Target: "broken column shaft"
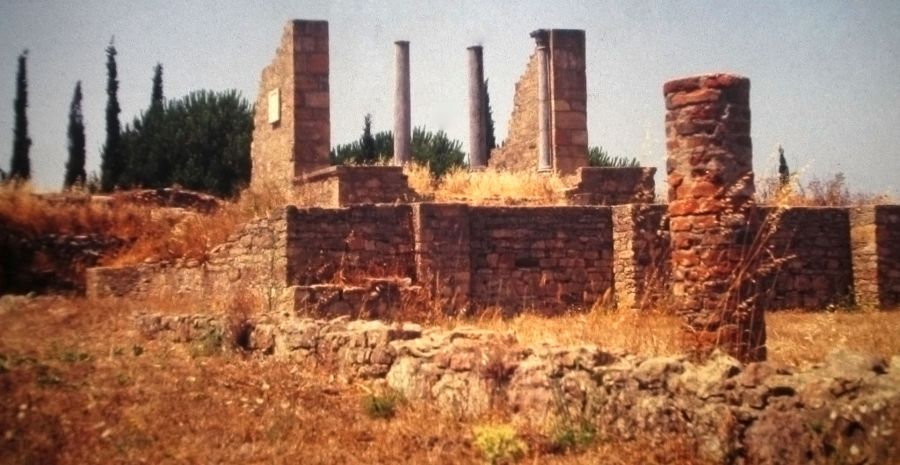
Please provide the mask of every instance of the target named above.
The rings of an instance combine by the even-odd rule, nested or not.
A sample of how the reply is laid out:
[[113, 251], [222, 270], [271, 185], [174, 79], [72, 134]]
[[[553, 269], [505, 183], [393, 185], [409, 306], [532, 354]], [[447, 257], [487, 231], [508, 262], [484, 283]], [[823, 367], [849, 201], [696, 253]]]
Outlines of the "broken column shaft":
[[484, 113], [485, 107], [483, 56], [483, 50], [481, 46], [468, 46], [469, 56], [469, 117], [470, 121], [469, 154], [470, 169], [479, 169], [485, 167], [487, 163], [486, 117]]
[[409, 41], [396, 41], [395, 94], [394, 121], [394, 143], [393, 164], [401, 166], [411, 161], [411, 125], [410, 80]]
[[753, 294], [752, 277], [745, 274], [753, 239], [749, 231], [749, 217], [753, 208], [754, 185], [752, 167], [752, 147], [750, 135], [749, 79], [731, 74], [713, 74], [669, 81], [664, 86], [666, 108], [667, 162], [672, 259], [673, 294], [677, 311], [686, 321], [690, 340], [702, 353], [720, 347], [742, 360], [762, 360], [766, 356], [764, 315]]

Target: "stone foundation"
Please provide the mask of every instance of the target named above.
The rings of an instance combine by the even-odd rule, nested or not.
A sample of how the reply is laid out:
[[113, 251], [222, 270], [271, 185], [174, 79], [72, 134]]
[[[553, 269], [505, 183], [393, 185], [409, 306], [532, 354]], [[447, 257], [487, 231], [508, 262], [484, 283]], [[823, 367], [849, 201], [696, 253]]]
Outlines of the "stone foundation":
[[[389, 387], [409, 400], [431, 402], [448, 415], [473, 417], [500, 406], [514, 412], [514, 421], [544, 428], [548, 425], [591, 426], [607, 441], [676, 437], [685, 438], [693, 456], [714, 464], [762, 463], [777, 464], [835, 463], [852, 457], [851, 463], [889, 463], [900, 454], [900, 356], [889, 359], [835, 351], [822, 363], [802, 368], [773, 363], [743, 364], [719, 352], [700, 365], [682, 356], [648, 357], [612, 352], [593, 345], [520, 345], [513, 335], [472, 328], [428, 329], [415, 324], [357, 320], [292, 318], [284, 321], [262, 318], [250, 322], [246, 348], [332, 369], [340, 380]], [[143, 315], [136, 321], [143, 334], [165, 340], [189, 343], [228, 325], [200, 316], [171, 316]]]

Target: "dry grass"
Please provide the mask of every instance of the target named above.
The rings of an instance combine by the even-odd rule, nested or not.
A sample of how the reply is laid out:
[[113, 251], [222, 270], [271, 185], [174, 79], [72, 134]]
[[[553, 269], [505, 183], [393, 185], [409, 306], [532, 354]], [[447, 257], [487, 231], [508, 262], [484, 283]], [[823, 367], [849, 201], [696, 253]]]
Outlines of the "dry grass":
[[[462, 323], [499, 331], [511, 332], [525, 345], [547, 341], [563, 344], [591, 343], [605, 348], [647, 355], [675, 355], [683, 352], [680, 335], [682, 322], [678, 317], [656, 312], [640, 313], [611, 311], [599, 309], [588, 313], [574, 313], [560, 317], [547, 317], [529, 313], [506, 319], [493, 314]], [[900, 353], [900, 312], [857, 311], [815, 312], [769, 312], [766, 316], [769, 359], [792, 364], [821, 361], [830, 352], [836, 349], [845, 349], [858, 352], [878, 354], [889, 357]]]
[[799, 177], [795, 172], [787, 185], [782, 185], [779, 177], [775, 176], [763, 177], [757, 181], [757, 201], [762, 204], [783, 207], [805, 206], [810, 207], [840, 207], [895, 203], [898, 201], [890, 195], [864, 192], [851, 192], [842, 173], [836, 173], [832, 178], [823, 180], [815, 177], [804, 185], [799, 181]]
[[157, 208], [123, 202], [116, 197], [91, 199], [89, 195], [76, 193], [54, 198], [38, 195], [27, 185], [17, 186], [7, 184], [0, 187], [0, 223], [30, 237], [52, 234], [60, 235], [95, 234], [117, 237], [126, 241], [127, 245], [114, 253], [103, 258], [102, 263], [108, 265], [123, 265], [139, 263], [148, 260], [157, 261], [183, 258], [205, 260], [210, 249], [222, 242], [242, 224], [255, 217], [266, 215], [287, 202], [277, 190], [258, 192], [245, 191], [237, 201], [224, 203], [222, 207], [212, 214], [200, 214], [175, 209]]
[[568, 177], [562, 177], [554, 173], [516, 172], [490, 168], [480, 171], [469, 171], [464, 168], [458, 168], [448, 173], [439, 180], [432, 179], [426, 167], [411, 165], [405, 168], [411, 188], [424, 198], [439, 202], [465, 202], [478, 205], [560, 205], [565, 203], [564, 190], [575, 182]]
[[[129, 306], [97, 305], [81, 300], [44, 298], [21, 301], [11, 308], [0, 309], [0, 464], [218, 463], [222, 464], [289, 463], [406, 463], [473, 464], [484, 463], [473, 444], [472, 427], [485, 421], [509, 421], [508, 413], [494, 412], [484, 419], [460, 420], [441, 415], [425, 403], [402, 402], [391, 419], [371, 418], [362, 406], [367, 393], [361, 386], [337, 383], [329, 373], [283, 359], [247, 356], [234, 352], [198, 357], [183, 346], [146, 339], [134, 330]], [[612, 464], [694, 463], [687, 447], [676, 440], [661, 448], [649, 448], [639, 441], [627, 444], [598, 442], [581, 454], [551, 455], [543, 431], [521, 430], [531, 452], [521, 463], [595, 464], [597, 456]]]

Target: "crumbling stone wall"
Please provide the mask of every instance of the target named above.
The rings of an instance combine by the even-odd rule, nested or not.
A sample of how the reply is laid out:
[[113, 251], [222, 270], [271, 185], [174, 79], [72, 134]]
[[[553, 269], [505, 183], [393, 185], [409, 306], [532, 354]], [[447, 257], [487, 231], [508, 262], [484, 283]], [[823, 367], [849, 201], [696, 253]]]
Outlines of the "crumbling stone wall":
[[577, 184], [565, 192], [567, 202], [571, 205], [614, 205], [652, 203], [655, 198], [655, 187], [654, 176], [657, 168], [643, 168], [639, 167], [627, 168], [581, 167], [576, 170], [577, 178]]
[[876, 205], [851, 209], [852, 264], [855, 281], [854, 285], [855, 297], [858, 304], [880, 308], [895, 308], [900, 306], [900, 205]]
[[[254, 128], [251, 148], [252, 168], [251, 188], [259, 190], [275, 189], [289, 193], [294, 180], [299, 175], [327, 167], [330, 147], [329, 45], [328, 23], [324, 21], [293, 20], [287, 24], [274, 61], [262, 71], [259, 94], [255, 105]], [[270, 123], [270, 103], [280, 103], [278, 121]]]
[[525, 308], [533, 307], [536, 311], [551, 311], [573, 306], [591, 306], [612, 287], [612, 223], [610, 207], [474, 207], [469, 210], [472, 271], [472, 298], [484, 305]]
[[[574, 174], [578, 168], [587, 166], [588, 141], [586, 107], [587, 87], [584, 31], [551, 29], [549, 33], [551, 118], [551, 143], [552, 165], [557, 172], [566, 175]], [[491, 155], [490, 166], [512, 170], [536, 170], [538, 153], [538, 85], [539, 61], [537, 53], [533, 53], [522, 76], [516, 86], [513, 112], [510, 119], [508, 134], [501, 147], [494, 150]]]
[[513, 111], [509, 120], [507, 137], [500, 146], [494, 149], [490, 155], [489, 166], [512, 171], [536, 171], [538, 154], [538, 70], [539, 62], [537, 54], [533, 53], [530, 57], [524, 73], [516, 84], [513, 105]]
[[225, 242], [214, 248], [205, 262], [194, 259], [182, 260], [175, 263], [147, 263], [131, 266], [90, 268], [86, 274], [87, 298], [95, 299], [123, 297], [139, 300], [181, 295], [191, 297], [199, 301], [207, 299], [212, 303], [222, 303], [240, 293], [259, 299], [261, 304], [273, 309], [277, 307], [291, 306], [293, 302], [285, 302], [287, 259], [286, 228], [287, 224], [284, 210], [269, 217], [255, 220], [246, 224]]
[[698, 351], [720, 346], [744, 360], [765, 359], [765, 337], [764, 314], [757, 302], [752, 277], [743, 272], [746, 258], [745, 252], [752, 239], [749, 233], [749, 216], [753, 206], [754, 185], [752, 167], [752, 145], [750, 137], [749, 79], [729, 74], [714, 74], [669, 81], [664, 86], [668, 159], [669, 210], [672, 245], [672, 289], [675, 306], [691, 329], [686, 335], [695, 338]]

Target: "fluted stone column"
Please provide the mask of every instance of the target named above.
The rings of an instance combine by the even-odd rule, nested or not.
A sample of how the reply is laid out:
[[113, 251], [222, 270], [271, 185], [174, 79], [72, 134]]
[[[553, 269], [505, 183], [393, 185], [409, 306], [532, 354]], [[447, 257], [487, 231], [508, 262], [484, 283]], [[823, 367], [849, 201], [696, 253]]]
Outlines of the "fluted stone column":
[[551, 122], [550, 71], [549, 32], [545, 30], [538, 30], [531, 33], [531, 37], [535, 39], [537, 47], [538, 67], [538, 171], [552, 171], [551, 130]]
[[411, 119], [409, 41], [396, 41], [395, 88], [394, 127], [394, 143], [393, 164], [401, 166], [411, 161]]
[[752, 147], [750, 134], [749, 79], [731, 74], [712, 74], [669, 81], [664, 86], [666, 107], [667, 161], [672, 258], [673, 294], [677, 311], [686, 320], [688, 340], [704, 353], [718, 346], [744, 361], [765, 359], [765, 327], [763, 309], [756, 303], [752, 280], [744, 265], [755, 258], [747, 255], [753, 238], [749, 231], [748, 221], [753, 207], [754, 185], [752, 167]]
[[481, 46], [468, 46], [469, 56], [469, 117], [470, 121], [469, 154], [470, 169], [480, 169], [485, 167], [487, 163], [486, 122], [486, 117], [484, 113], [484, 87], [483, 50]]

